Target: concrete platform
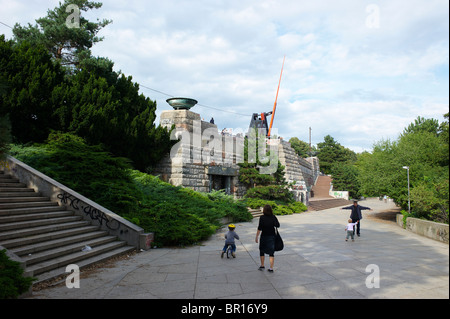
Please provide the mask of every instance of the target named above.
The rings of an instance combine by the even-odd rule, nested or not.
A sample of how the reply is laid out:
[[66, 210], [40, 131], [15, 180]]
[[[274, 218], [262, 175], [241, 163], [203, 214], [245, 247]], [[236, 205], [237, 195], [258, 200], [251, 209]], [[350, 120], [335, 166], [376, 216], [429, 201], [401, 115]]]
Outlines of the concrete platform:
[[[393, 221], [376, 218], [382, 212], [395, 210], [395, 205], [371, 198], [360, 203], [373, 208], [373, 212], [363, 211], [364, 218], [361, 223], [361, 237], [346, 243], [344, 230], [350, 211], [337, 208], [320, 211], [278, 217], [281, 225], [280, 231], [285, 243], [285, 249], [275, 254], [275, 272], [259, 271], [259, 251], [255, 239], [258, 217], [251, 222], [236, 223], [236, 231], [242, 239], [237, 242], [237, 259], [220, 259], [220, 252], [223, 247], [225, 228], [200, 245], [184, 248], [159, 248], [137, 254], [116, 262], [111, 266], [91, 272], [87, 277], [81, 276], [80, 288], [66, 288], [65, 283], [33, 293], [33, 299], [186, 299], [380, 299], [409, 299], [418, 298], [449, 299], [449, 245], [417, 235], [401, 228]], [[372, 287], [378, 280], [380, 288]], [[377, 269], [380, 275], [376, 279]]]

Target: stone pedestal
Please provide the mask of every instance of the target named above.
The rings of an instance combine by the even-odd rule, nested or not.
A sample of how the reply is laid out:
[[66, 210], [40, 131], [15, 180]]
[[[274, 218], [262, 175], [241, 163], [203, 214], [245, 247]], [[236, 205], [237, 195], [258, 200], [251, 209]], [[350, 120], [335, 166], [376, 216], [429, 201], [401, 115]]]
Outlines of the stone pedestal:
[[160, 125], [170, 130], [174, 124], [175, 128], [172, 134], [173, 138], [179, 138], [180, 142], [173, 147], [170, 155], [166, 156], [153, 170], [154, 174], [159, 175], [161, 179], [175, 186], [181, 186], [204, 192], [209, 192], [215, 188], [223, 188], [229, 193], [233, 194], [242, 193], [238, 180], [238, 163], [243, 160], [242, 156], [236, 155], [236, 143], [241, 143], [243, 148], [243, 141], [231, 136], [223, 136], [219, 133], [216, 125], [202, 120], [199, 114], [188, 110], [163, 111], [160, 117]]

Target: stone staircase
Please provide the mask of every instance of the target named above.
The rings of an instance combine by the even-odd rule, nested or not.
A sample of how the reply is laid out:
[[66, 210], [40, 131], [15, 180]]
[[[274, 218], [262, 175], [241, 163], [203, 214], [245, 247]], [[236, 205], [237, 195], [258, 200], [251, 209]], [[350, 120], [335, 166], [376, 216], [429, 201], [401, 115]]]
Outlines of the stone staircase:
[[263, 215], [261, 208], [255, 209], [248, 208], [248, 211], [252, 214], [253, 218], [257, 218]]
[[331, 199], [325, 199], [310, 201], [308, 206], [308, 210], [313, 211], [319, 211], [332, 208], [351, 205], [352, 203], [351, 201], [343, 199], [339, 199], [333, 198]]
[[[107, 231], [103, 231], [81, 217], [36, 192], [9, 175], [5, 175], [3, 171], [0, 171], [0, 245], [21, 258], [26, 263], [25, 274], [38, 278], [34, 284], [65, 274], [65, 267], [70, 264], [77, 264], [80, 269], [110, 258], [133, 251], [135, 248], [127, 245], [125, 241], [120, 241], [114, 236], [110, 236]], [[82, 251], [87, 246], [91, 247]]]
[[314, 195], [309, 201], [308, 209], [312, 211], [318, 211], [352, 204], [352, 202], [348, 200], [335, 198], [329, 195], [329, 191], [331, 186], [332, 180], [330, 176], [318, 176], [316, 183], [312, 188], [312, 191]]
[[314, 186], [312, 186], [312, 190], [313, 196], [310, 200], [318, 200], [329, 199], [333, 199], [333, 197], [329, 195], [329, 191], [331, 186], [332, 180], [330, 176], [318, 176], [317, 180]]

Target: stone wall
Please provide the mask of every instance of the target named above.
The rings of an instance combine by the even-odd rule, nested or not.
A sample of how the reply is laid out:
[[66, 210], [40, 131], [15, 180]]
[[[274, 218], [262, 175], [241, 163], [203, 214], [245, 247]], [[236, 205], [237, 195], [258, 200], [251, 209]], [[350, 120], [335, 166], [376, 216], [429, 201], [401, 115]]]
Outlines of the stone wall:
[[397, 224], [401, 227], [420, 235], [439, 241], [449, 244], [449, 225], [410, 217], [407, 217], [406, 221], [406, 225], [403, 224], [403, 214], [397, 214], [396, 217]]
[[309, 193], [313, 185], [318, 174], [318, 162], [317, 158], [311, 158], [305, 159], [300, 157], [291, 146], [289, 142], [281, 140], [279, 144], [279, 159], [282, 165], [285, 166], [285, 178], [289, 183], [294, 182], [293, 191], [296, 196], [296, 200], [306, 203], [309, 197]]
[[[239, 183], [238, 179], [239, 163], [243, 162], [244, 137], [239, 137], [219, 134], [216, 125], [201, 120], [200, 115], [188, 110], [162, 111], [160, 125], [169, 129], [175, 124], [175, 129], [172, 133], [172, 139], [178, 138], [181, 140], [171, 149], [171, 154], [167, 156], [153, 169], [152, 173], [159, 176], [163, 180], [177, 186], [187, 187], [197, 191], [208, 192], [221, 182], [227, 184], [228, 192], [238, 197], [242, 197], [245, 193], [245, 186]], [[278, 145], [279, 159], [281, 164], [285, 166], [285, 177], [288, 182], [296, 182], [292, 189], [298, 201], [307, 202], [308, 194], [318, 174], [318, 158], [303, 159], [296, 154], [290, 143], [281, 140]], [[210, 169], [218, 166], [223, 170]]]
[[[172, 149], [170, 155], [166, 156], [152, 171], [154, 175], [159, 175], [161, 179], [175, 186], [187, 187], [197, 191], [210, 192], [218, 182], [227, 183], [229, 193], [239, 196], [243, 195], [243, 185], [239, 184], [237, 176], [239, 168], [238, 163], [243, 161], [243, 138], [220, 135], [216, 125], [200, 120], [200, 115], [188, 110], [176, 110], [172, 111], [164, 111], [161, 116], [161, 125], [167, 128], [176, 127], [171, 137], [181, 139]], [[220, 170], [210, 169], [214, 167], [220, 167]]]

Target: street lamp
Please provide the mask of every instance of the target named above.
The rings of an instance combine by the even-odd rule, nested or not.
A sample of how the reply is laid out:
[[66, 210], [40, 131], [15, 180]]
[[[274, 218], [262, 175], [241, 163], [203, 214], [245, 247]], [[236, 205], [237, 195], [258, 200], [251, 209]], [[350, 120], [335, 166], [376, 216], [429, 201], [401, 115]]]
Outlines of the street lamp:
[[410, 183], [409, 170], [409, 166], [402, 166], [404, 167], [402, 168], [407, 170], [408, 187], [408, 211], [409, 215], [411, 213], [410, 202]]

